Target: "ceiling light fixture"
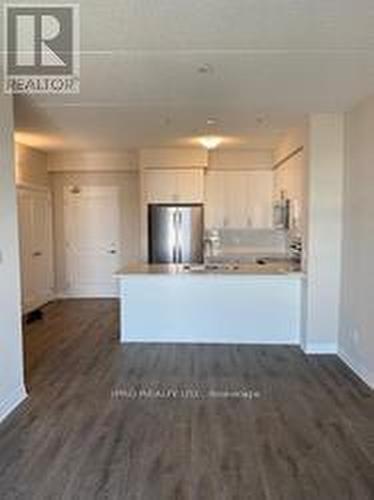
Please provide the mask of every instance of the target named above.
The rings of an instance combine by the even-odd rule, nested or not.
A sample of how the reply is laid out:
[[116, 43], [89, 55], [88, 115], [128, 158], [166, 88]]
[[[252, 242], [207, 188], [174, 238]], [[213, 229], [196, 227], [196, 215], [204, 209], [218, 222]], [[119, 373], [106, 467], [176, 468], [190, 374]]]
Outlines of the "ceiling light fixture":
[[216, 125], [217, 123], [217, 119], [215, 118], [208, 118], [206, 122], [207, 125], [209, 126]]
[[206, 149], [211, 150], [215, 149], [222, 141], [223, 140], [219, 137], [215, 136], [206, 136], [199, 138], [199, 140], [200, 144], [206, 148]]
[[197, 72], [201, 74], [212, 74], [214, 73], [214, 69], [212, 65], [208, 63], [204, 63], [197, 68]]

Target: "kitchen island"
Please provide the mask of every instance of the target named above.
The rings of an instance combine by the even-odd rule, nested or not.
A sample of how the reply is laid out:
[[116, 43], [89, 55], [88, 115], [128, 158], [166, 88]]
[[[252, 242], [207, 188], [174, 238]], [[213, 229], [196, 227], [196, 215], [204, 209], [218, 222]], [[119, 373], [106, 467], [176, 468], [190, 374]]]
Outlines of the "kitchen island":
[[183, 265], [174, 265], [141, 264], [129, 266], [119, 272], [121, 307], [121, 342], [155, 342], [218, 343], [272, 343], [299, 344], [300, 339], [301, 292], [303, 275], [288, 262], [274, 262], [263, 266], [256, 264], [233, 266], [192, 266], [188, 269]]

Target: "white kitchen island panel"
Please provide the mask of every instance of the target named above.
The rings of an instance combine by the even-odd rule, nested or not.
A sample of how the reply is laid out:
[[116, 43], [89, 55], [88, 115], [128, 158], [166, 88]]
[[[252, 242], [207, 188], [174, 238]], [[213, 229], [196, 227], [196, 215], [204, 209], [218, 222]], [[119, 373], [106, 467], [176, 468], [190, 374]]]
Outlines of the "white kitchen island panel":
[[215, 274], [187, 274], [129, 274], [120, 276], [121, 290], [121, 342], [243, 343], [272, 343], [299, 344], [300, 337], [301, 286], [302, 276], [298, 274], [291, 275]]

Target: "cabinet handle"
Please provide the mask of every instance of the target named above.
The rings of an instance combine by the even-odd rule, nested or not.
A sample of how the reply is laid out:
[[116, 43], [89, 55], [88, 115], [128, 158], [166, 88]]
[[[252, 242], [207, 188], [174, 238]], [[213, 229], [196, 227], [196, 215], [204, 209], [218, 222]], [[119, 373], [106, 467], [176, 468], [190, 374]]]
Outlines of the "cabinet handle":
[[111, 254], [115, 254], [118, 252], [115, 250], [109, 250], [108, 253]]
[[38, 251], [35, 252], [31, 255], [34, 257], [38, 257], [42, 256], [42, 252]]

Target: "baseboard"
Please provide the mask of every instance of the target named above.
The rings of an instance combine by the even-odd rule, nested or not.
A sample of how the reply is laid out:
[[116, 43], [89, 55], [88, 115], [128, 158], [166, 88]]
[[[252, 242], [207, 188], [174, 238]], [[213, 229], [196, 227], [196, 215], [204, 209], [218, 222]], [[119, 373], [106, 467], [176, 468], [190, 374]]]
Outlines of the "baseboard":
[[302, 346], [303, 351], [307, 354], [337, 354], [337, 347], [336, 343], [310, 343], [303, 347]]
[[338, 356], [360, 379], [372, 389], [374, 390], [374, 374], [369, 371], [361, 366], [358, 366], [344, 350], [340, 348], [338, 352]]
[[214, 339], [210, 338], [206, 339], [200, 337], [172, 337], [168, 338], [158, 337], [150, 337], [145, 335], [141, 336], [130, 336], [125, 335], [125, 339], [120, 335], [120, 342], [123, 344], [139, 343], [160, 344], [186, 344], [217, 345], [242, 345], [265, 346], [290, 346], [295, 347], [299, 346], [299, 342], [292, 340], [271, 340], [255, 339], [251, 340], [235, 339]]
[[76, 299], [118, 299], [120, 294], [116, 293], [98, 293], [76, 292], [62, 292], [57, 294], [56, 293], [55, 299], [57, 300]]
[[14, 391], [1, 401], [0, 402], [0, 422], [4, 420], [22, 401], [26, 399], [27, 395], [26, 391], [24, 386], [20, 386]]
[[34, 302], [30, 304], [29, 304], [23, 308], [22, 313], [24, 315], [28, 314], [33, 311], [41, 308], [48, 304], [50, 302], [54, 301], [56, 298], [55, 294], [50, 294], [43, 299], [39, 301]]
[[109, 294], [101, 293], [103, 294], [93, 293], [60, 293], [55, 296], [56, 301], [57, 300], [79, 299], [119, 299], [119, 295], [117, 294], [113, 294], [107, 293]]

